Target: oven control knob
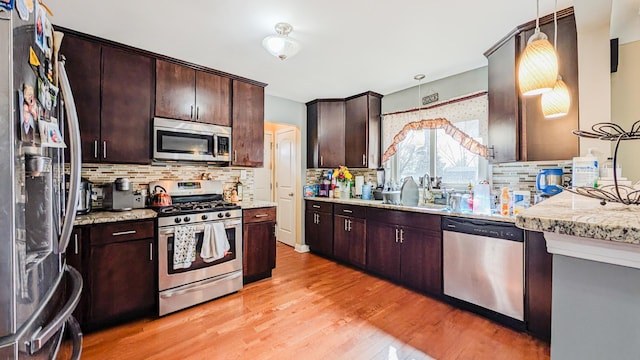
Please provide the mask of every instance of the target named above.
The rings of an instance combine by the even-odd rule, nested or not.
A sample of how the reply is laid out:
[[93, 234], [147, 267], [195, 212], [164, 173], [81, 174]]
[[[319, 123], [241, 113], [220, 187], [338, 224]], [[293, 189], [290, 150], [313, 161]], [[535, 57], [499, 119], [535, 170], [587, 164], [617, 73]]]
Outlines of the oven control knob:
[[217, 217], [218, 215], [218, 218], [223, 218], [224, 215], [222, 213], [218, 213]]
[[206, 215], [202, 215], [201, 218], [203, 220], [207, 220], [208, 218], [208, 216]]
[[185, 223], [186, 222], [189, 222], [191, 220], [190, 217], [189, 218], [188, 216], [184, 218]]
[[231, 217], [231, 213], [230, 212], [226, 212], [225, 215], [227, 217]]
[[182, 220], [180, 218], [176, 217], [174, 220], [175, 223], [180, 223]]

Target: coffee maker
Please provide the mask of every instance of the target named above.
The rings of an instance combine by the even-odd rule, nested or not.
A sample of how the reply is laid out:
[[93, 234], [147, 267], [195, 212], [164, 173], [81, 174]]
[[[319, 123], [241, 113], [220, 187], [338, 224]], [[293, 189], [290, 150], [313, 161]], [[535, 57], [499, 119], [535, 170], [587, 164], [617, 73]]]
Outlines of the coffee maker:
[[117, 211], [127, 211], [132, 209], [134, 204], [134, 199], [132, 187], [130, 181], [126, 178], [117, 178], [114, 182], [106, 184], [102, 191], [104, 192], [103, 199], [103, 206], [106, 210]]

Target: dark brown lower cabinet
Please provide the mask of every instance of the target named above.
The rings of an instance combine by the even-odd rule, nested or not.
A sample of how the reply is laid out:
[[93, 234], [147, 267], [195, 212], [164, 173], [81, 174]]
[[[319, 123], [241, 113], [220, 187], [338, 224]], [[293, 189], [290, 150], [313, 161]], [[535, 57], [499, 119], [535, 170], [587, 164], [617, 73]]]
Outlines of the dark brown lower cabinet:
[[106, 325], [137, 317], [151, 315], [156, 312], [157, 284], [157, 266], [154, 239], [154, 224], [152, 220], [132, 222], [123, 222], [93, 225], [88, 230], [90, 246], [83, 261], [84, 285], [83, 295], [86, 299], [85, 320], [84, 325], [90, 329], [102, 327]]
[[[71, 237], [65, 256], [67, 264], [75, 269], [82, 274], [83, 272], [83, 260], [82, 252], [83, 248], [82, 244], [85, 227], [74, 227]], [[86, 297], [81, 295], [81, 299], [72, 315], [81, 323], [84, 323], [84, 316]], [[85, 288], [86, 290], [86, 284], [84, 284]]]
[[550, 341], [551, 333], [552, 279], [552, 255], [547, 252], [545, 239], [542, 232], [525, 231], [525, 275], [526, 273], [525, 311], [526, 327], [529, 333], [545, 341]]
[[388, 210], [373, 209], [368, 212], [367, 221], [367, 269], [375, 273], [419, 291], [438, 296], [442, 295], [441, 249], [442, 241], [440, 227], [440, 216], [436, 215], [420, 214]]
[[332, 257], [333, 253], [333, 204], [314, 201], [305, 201], [306, 205], [305, 218], [305, 241], [311, 251], [325, 256]]
[[363, 269], [366, 265], [366, 220], [358, 218], [339, 215], [334, 215], [334, 257], [338, 259]]
[[247, 283], [272, 276], [272, 270], [276, 265], [275, 259], [276, 241], [275, 229], [276, 223], [276, 207], [269, 208], [249, 209], [243, 211], [243, 277], [244, 283]]

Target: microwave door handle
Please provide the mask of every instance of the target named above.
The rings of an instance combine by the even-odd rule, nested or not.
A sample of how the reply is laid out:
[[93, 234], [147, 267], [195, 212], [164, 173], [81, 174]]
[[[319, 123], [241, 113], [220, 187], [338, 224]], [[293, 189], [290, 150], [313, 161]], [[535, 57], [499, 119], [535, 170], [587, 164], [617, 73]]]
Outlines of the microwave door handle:
[[214, 157], [217, 157], [218, 153], [219, 142], [218, 137], [216, 134], [213, 134], [213, 147], [212, 152]]
[[69, 194], [67, 201], [65, 215], [61, 231], [58, 247], [58, 253], [65, 253], [71, 237], [79, 199], [79, 188], [81, 177], [81, 155], [79, 123], [75, 103], [66, 71], [65, 66], [65, 59], [62, 55], [58, 65], [58, 72], [60, 80], [60, 86], [64, 102], [64, 107], [66, 111], [66, 117], [69, 128], [70, 157]]

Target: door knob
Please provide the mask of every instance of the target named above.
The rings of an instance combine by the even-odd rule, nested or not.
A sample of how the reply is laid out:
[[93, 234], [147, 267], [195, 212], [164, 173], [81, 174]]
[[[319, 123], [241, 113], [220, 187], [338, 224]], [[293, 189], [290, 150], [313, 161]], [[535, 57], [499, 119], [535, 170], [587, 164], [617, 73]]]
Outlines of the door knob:
[[289, 193], [288, 195], [291, 197], [295, 196], [294, 195], [294, 193]]

